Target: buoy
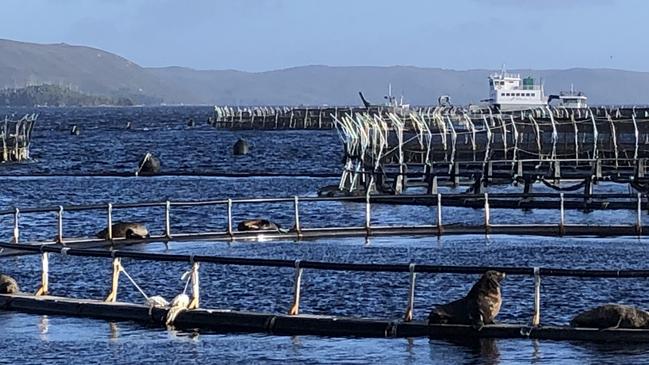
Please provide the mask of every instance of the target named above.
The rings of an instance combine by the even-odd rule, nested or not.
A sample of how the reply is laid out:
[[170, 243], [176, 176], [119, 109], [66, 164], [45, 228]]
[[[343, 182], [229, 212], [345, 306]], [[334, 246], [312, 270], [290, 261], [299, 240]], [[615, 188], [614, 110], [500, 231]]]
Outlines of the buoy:
[[71, 135], [78, 135], [80, 134], [80, 130], [77, 125], [73, 125], [71, 131]]
[[187, 310], [189, 306], [191, 300], [188, 295], [184, 294], [180, 294], [173, 299], [171, 303], [165, 319], [165, 324], [168, 326], [173, 326], [174, 321], [181, 312]]
[[128, 121], [126, 125], [126, 129], [131, 129], [132, 127], [132, 122], [130, 121]]
[[190, 118], [187, 124], [188, 127], [194, 127], [195, 125], [193, 118]]
[[136, 176], [141, 175], [152, 175], [156, 174], [160, 172], [161, 164], [160, 160], [154, 155], [148, 152], [144, 156], [140, 161], [136, 172]]
[[241, 138], [234, 144], [233, 149], [233, 154], [236, 155], [244, 155], [249, 153], [250, 147], [248, 143], [248, 142]]

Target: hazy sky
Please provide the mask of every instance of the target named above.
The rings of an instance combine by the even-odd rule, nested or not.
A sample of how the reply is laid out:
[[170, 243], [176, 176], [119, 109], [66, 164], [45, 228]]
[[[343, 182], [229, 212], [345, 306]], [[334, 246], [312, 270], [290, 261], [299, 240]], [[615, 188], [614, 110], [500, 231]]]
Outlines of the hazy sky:
[[2, 20], [0, 24], [0, 38], [43, 43], [66, 43], [92, 46], [119, 54], [143, 66], [179, 65], [201, 69], [233, 69], [259, 71], [311, 64], [340, 65], [408, 65], [457, 69], [498, 68], [505, 62], [508, 68], [544, 68], [601, 67], [649, 71], [649, 1], [641, 0], [276, 0], [2, 0]]

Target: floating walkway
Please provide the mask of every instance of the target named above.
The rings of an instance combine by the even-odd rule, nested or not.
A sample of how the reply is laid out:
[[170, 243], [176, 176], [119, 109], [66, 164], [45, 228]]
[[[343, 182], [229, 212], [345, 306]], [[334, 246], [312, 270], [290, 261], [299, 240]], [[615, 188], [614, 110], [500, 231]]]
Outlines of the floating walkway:
[[[73, 248], [88, 248], [155, 242], [211, 240], [290, 239], [300, 240], [333, 237], [359, 237], [406, 235], [439, 236], [444, 235], [483, 234], [539, 235], [544, 236], [649, 236], [649, 231], [643, 225], [643, 214], [649, 207], [648, 197], [643, 194], [595, 194], [584, 197], [578, 194], [550, 193], [510, 194], [438, 194], [431, 195], [371, 195], [351, 197], [303, 197], [205, 200], [201, 201], [174, 201], [44, 207], [18, 208], [0, 211], [0, 217], [9, 216], [13, 218], [13, 224], [4, 230], [4, 254], [12, 254], [23, 245], [61, 244]], [[150, 208], [160, 208], [161, 216], [142, 218], [142, 214], [137, 214], [141, 223], [148, 224], [155, 220], [163, 224], [164, 231], [159, 233], [151, 232], [150, 238], [140, 239], [115, 238], [110, 235], [104, 239], [92, 237], [68, 237], [63, 233], [65, 212], [93, 211], [106, 218], [106, 225], [92, 229], [92, 233], [113, 225], [114, 210], [125, 211], [139, 211]], [[286, 231], [272, 230], [236, 231], [237, 222], [233, 219], [235, 205], [284, 204], [293, 214], [292, 226]], [[225, 207], [225, 227], [219, 231], [178, 232], [172, 231], [172, 211], [177, 208], [192, 209], [198, 215], [202, 209], [211, 210], [216, 206]], [[358, 218], [365, 223], [359, 226], [344, 225], [329, 227], [307, 226], [302, 224], [305, 214], [303, 205], [322, 206], [318, 211], [320, 215], [330, 212], [332, 222], [341, 211], [323, 205], [332, 203], [355, 203], [364, 205], [363, 216]], [[409, 204], [428, 205], [436, 208], [429, 218], [419, 217], [431, 223], [417, 224], [407, 221], [401, 224], [389, 225], [376, 224], [373, 220], [372, 207], [378, 204]], [[572, 224], [566, 221], [565, 214], [566, 209], [626, 209], [635, 212], [635, 222], [609, 224]], [[56, 235], [52, 240], [24, 242], [21, 236], [21, 221], [25, 215], [49, 213], [55, 215]], [[498, 208], [514, 208], [529, 209], [536, 208], [557, 209], [556, 215], [548, 216], [547, 223], [520, 222], [516, 223], [497, 223], [491, 217], [492, 210]], [[480, 217], [482, 224], [448, 223], [443, 216], [443, 205], [476, 208], [469, 213]], [[31, 229], [45, 229], [40, 226], [30, 224]], [[327, 218], [320, 217], [319, 221], [327, 221]], [[270, 221], [275, 219], [271, 216], [266, 216]]]
[[[554, 340], [575, 340], [605, 342], [649, 342], [649, 330], [623, 329], [613, 329], [603, 330], [588, 328], [576, 328], [556, 326], [531, 327], [512, 324], [487, 325], [480, 332], [467, 325], [429, 325], [421, 321], [405, 322], [399, 319], [394, 321], [386, 320], [313, 315], [289, 315], [210, 309], [197, 309], [180, 313], [173, 324], [175, 328], [187, 330], [201, 330], [207, 332], [230, 333], [265, 333], [275, 335], [310, 335], [340, 337], [398, 338], [427, 337], [439, 339], [470, 338], [512, 338]], [[83, 300], [51, 296], [11, 295], [0, 295], [0, 309], [5, 310], [48, 315], [58, 315], [104, 319], [114, 321], [131, 321], [163, 328], [168, 310], [163, 308], [153, 308], [143, 305], [124, 303], [108, 303], [96, 300]]]
[[[446, 339], [461, 338], [526, 338], [558, 340], [649, 342], [649, 330], [627, 329], [607, 329], [575, 328], [564, 326], [542, 326], [541, 321], [541, 277], [620, 278], [649, 278], [649, 270], [579, 270], [544, 268], [445, 266], [418, 264], [365, 264], [242, 258], [192, 255], [176, 255], [125, 251], [81, 250], [62, 247], [23, 247], [29, 251], [42, 252], [43, 265], [40, 289], [36, 295], [15, 294], [0, 295], [0, 310], [9, 310], [40, 314], [88, 317], [120, 321], [133, 321], [161, 327], [166, 323], [169, 308], [117, 302], [119, 276], [122, 272], [137, 286], [120, 262], [122, 258], [163, 262], [187, 262], [191, 267], [191, 296], [195, 307], [181, 311], [173, 322], [173, 327], [219, 332], [253, 332], [283, 335], [304, 335], [374, 337], [426, 337]], [[525, 275], [534, 277], [534, 297], [530, 325], [512, 324], [487, 325], [481, 331], [465, 325], [428, 325], [422, 321], [413, 321], [413, 313], [417, 273], [481, 274], [488, 270], [497, 270], [510, 275]], [[299, 314], [302, 276], [306, 274], [305, 270], [358, 271], [380, 273], [404, 273], [410, 277], [404, 317], [397, 319], [375, 319]], [[212, 264], [295, 268], [295, 273], [292, 305], [287, 314], [233, 311], [221, 309], [199, 309], [200, 297], [199, 263]], [[48, 256], [51, 253], [73, 256], [113, 258], [112, 290], [105, 301], [52, 296], [49, 292], [49, 271]]]

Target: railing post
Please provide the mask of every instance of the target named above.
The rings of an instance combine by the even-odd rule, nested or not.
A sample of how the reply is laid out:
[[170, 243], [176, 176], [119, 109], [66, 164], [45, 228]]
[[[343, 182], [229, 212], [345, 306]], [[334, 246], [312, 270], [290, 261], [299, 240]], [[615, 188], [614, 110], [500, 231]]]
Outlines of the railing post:
[[301, 279], [303, 271], [303, 268], [300, 267], [300, 260], [296, 260], [295, 263], [294, 291], [293, 303], [291, 307], [288, 312], [288, 314], [293, 316], [299, 314], [300, 295], [301, 289]]
[[232, 216], [232, 199], [228, 197], [227, 202], [227, 232], [231, 239], [233, 238]]
[[565, 233], [565, 219], [564, 200], [564, 193], [560, 193], [560, 217], [559, 232], [562, 237]]
[[165, 237], [168, 239], [172, 238], [171, 237], [171, 232], [170, 215], [170, 211], [171, 205], [169, 200], [168, 199], [165, 203]]
[[105, 302], [115, 302], [117, 294], [119, 281], [119, 277], [121, 270], [121, 259], [117, 257], [113, 257], [113, 268], [111, 286], [111, 291], [105, 300]]
[[63, 216], [64, 210], [63, 206], [59, 206], [59, 209], [57, 215], [57, 243], [62, 244], [63, 244]]
[[199, 270], [200, 266], [199, 262], [193, 262], [192, 265], [191, 277], [192, 287], [192, 299], [187, 309], [195, 309], [199, 308], [200, 300], [200, 293]]
[[19, 241], [20, 232], [19, 229], [19, 218], [20, 212], [18, 208], [14, 208], [14, 218], [13, 237], [13, 242], [17, 244]]
[[534, 267], [534, 309], [532, 321], [532, 326], [535, 327], [539, 326], [540, 322], [540, 306], [541, 300], [540, 296], [541, 280], [540, 271], [539, 267]]
[[370, 201], [370, 197], [369, 190], [366, 195], [365, 216], [365, 227], [367, 236], [371, 235], [371, 216]]
[[415, 264], [412, 262], [409, 266], [409, 273], [410, 271], [409, 280], [408, 301], [404, 319], [405, 322], [408, 322], [412, 321], [413, 317], [414, 300], [415, 294], [415, 278], [416, 280]]
[[642, 195], [641, 193], [637, 193], [637, 209], [636, 228], [636, 232], [638, 236], [642, 236]]
[[442, 213], [442, 197], [441, 193], [437, 193], [437, 220], [436, 222], [438, 234], [439, 235], [441, 236], [443, 232]]
[[107, 240], [111, 240], [113, 239], [112, 224], [112, 210], [113, 208], [112, 203], [108, 203], [107, 208], [107, 233], [106, 238]]
[[488, 193], [484, 193], [484, 217], [485, 233], [489, 234], [490, 230], [490, 209], [488, 197]]
[[42, 269], [41, 280], [41, 287], [37, 291], [35, 295], [37, 296], [46, 295], [49, 293], [49, 255], [47, 252], [43, 252], [41, 258]]
[[295, 224], [294, 229], [295, 229], [298, 239], [302, 237], [300, 221], [299, 210], [299, 200], [298, 195], [294, 196], [294, 204]]

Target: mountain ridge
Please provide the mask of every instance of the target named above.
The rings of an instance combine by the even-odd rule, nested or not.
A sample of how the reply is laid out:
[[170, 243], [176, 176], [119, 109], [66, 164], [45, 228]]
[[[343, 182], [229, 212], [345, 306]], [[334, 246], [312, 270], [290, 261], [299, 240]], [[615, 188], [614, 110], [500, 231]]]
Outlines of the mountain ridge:
[[[390, 83], [395, 96], [404, 95], [404, 101], [414, 104], [434, 104], [439, 95], [450, 95], [455, 104], [476, 103], [488, 96], [487, 76], [494, 70], [484, 69], [457, 70], [435, 67], [422, 67], [411, 65], [377, 66], [338, 66], [316, 65], [296, 66], [283, 69], [253, 72], [228, 69], [224, 70], [204, 70], [181, 66], [143, 67], [124, 57], [97, 48], [63, 43], [41, 44], [0, 39], [0, 88], [16, 88], [41, 84], [60, 85], [90, 94], [116, 97], [141, 94], [144, 101], [159, 98], [170, 104], [223, 104], [244, 105], [263, 104], [286, 105], [359, 105], [360, 101], [357, 92], [361, 90], [372, 103], [382, 103]], [[649, 72], [602, 68], [573, 67], [568, 69], [514, 70], [508, 71], [543, 79], [546, 94], [557, 93], [561, 90], [568, 90], [572, 84], [589, 96], [589, 104], [649, 104]]]

